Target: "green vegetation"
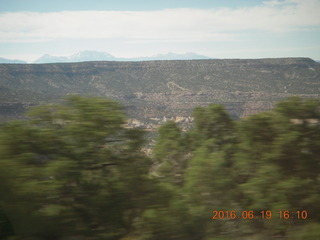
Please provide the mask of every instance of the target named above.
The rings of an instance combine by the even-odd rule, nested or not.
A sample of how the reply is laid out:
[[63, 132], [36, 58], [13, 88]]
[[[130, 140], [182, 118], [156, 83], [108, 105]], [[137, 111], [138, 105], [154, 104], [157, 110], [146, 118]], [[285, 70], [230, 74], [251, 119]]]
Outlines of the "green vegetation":
[[238, 121], [233, 121], [222, 106], [213, 104], [194, 109], [194, 126], [184, 133], [175, 122], [169, 121], [159, 128], [151, 156], [146, 156], [143, 150], [146, 144], [142, 130], [124, 127], [125, 119], [122, 108], [118, 103], [97, 97], [82, 97], [73, 95], [68, 97], [63, 104], [37, 107], [29, 111], [25, 120], [7, 122], [1, 126], [0, 141], [0, 239], [9, 240], [84, 240], [116, 239], [123, 240], [170, 240], [263, 239], [320, 239], [320, 187], [320, 100], [291, 98], [278, 103], [273, 111], [261, 113]]

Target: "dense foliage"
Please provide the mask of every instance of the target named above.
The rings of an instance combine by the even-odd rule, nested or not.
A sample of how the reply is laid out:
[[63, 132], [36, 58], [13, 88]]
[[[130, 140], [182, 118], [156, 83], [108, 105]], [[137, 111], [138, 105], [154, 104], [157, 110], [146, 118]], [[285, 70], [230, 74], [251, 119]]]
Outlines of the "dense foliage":
[[292, 98], [277, 104], [273, 111], [259, 114], [237, 121], [233, 121], [221, 105], [213, 105], [194, 109], [194, 127], [184, 133], [175, 122], [170, 121], [160, 127], [151, 156], [144, 155], [144, 133], [140, 130], [126, 127], [122, 108], [115, 102], [99, 98], [90, 98], [71, 96], [61, 105], [50, 105], [35, 108], [29, 112], [27, 120], [10, 122], [3, 125], [0, 134], [0, 239], [13, 240], [87, 240], [112, 239], [133, 240], [163, 240], [266, 239], [320, 239], [320, 101]]

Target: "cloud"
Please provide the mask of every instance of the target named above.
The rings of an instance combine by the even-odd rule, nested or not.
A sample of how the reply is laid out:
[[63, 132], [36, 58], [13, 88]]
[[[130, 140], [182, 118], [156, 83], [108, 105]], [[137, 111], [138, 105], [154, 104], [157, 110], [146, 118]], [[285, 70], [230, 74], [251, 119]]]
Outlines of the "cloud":
[[234, 9], [230, 8], [210, 9], [170, 9], [155, 11], [71, 11], [44, 13], [30, 12], [0, 13], [0, 42], [29, 42], [50, 41], [60, 39], [125, 39], [129, 42], [199, 42], [222, 41], [233, 41], [237, 39], [236, 33], [242, 31], [260, 31], [281, 32], [294, 31], [314, 27], [319, 28], [320, 24], [319, 12], [320, 0], [291, 0], [281, 1], [273, 0], [256, 7]]

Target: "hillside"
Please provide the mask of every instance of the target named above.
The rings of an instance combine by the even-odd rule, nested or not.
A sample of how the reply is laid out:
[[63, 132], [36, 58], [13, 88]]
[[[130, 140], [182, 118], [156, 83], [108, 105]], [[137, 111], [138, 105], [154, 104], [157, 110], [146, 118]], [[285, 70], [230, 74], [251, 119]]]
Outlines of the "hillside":
[[305, 97], [320, 97], [320, 64], [308, 58], [283, 58], [283, 59], [231, 60], [186, 60], [164, 61], [122, 62], [108, 61], [100, 62], [65, 63], [47, 64], [0, 64], [0, 115], [2, 121], [13, 118], [19, 117], [27, 106], [55, 101], [67, 94], [75, 94], [104, 96], [123, 102], [131, 118], [140, 119], [138, 121], [160, 123], [159, 119], [177, 117], [182, 120], [191, 115], [192, 109], [197, 106], [204, 106], [210, 103], [223, 103], [234, 118], [246, 116], [258, 112], [270, 109], [275, 101], [294, 95]]

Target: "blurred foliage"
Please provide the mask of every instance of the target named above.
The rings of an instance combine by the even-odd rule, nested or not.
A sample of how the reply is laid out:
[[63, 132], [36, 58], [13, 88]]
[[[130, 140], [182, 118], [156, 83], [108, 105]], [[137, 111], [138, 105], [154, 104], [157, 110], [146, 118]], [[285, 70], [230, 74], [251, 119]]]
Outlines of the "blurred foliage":
[[77, 96], [71, 96], [66, 101], [65, 105], [53, 105], [38, 107], [29, 112], [29, 121], [14, 121], [7, 124], [1, 130], [1, 163], [0, 167], [1, 175], [4, 180], [0, 190], [0, 202], [17, 235], [24, 239], [35, 237], [42, 239], [59, 239], [66, 236], [82, 235], [96, 239], [117, 238], [125, 234], [143, 206], [150, 202], [145, 192], [151, 182], [147, 177], [151, 162], [140, 152], [140, 147], [143, 142], [141, 131], [122, 128], [125, 120], [122, 109], [117, 103], [99, 98], [84, 98]]
[[[159, 128], [151, 158], [141, 151], [145, 143], [143, 131], [126, 128], [122, 107], [117, 103], [102, 98], [69, 96], [62, 105], [49, 105], [35, 108], [30, 111], [26, 120], [8, 122], [1, 127], [0, 140], [0, 239], [13, 240], [94, 240], [107, 239], [136, 240], [187, 240], [238, 239], [320, 239], [320, 170], [320, 104], [318, 100], [294, 98], [278, 103], [273, 111], [258, 114], [235, 122], [219, 104], [194, 109], [194, 127], [184, 133], [175, 122], [170, 121]], [[236, 211], [238, 215], [245, 211], [254, 211], [257, 217], [261, 211], [272, 211], [273, 218], [235, 219], [226, 216], [221, 219], [212, 219], [213, 211]], [[284, 219], [279, 217], [279, 211], [290, 211], [295, 218]], [[307, 219], [297, 219], [296, 211], [308, 211]]]
[[185, 169], [187, 157], [186, 156], [186, 148], [182, 134], [182, 132], [179, 128], [176, 123], [172, 121], [168, 121], [168, 122], [161, 126], [158, 131], [158, 135], [156, 141], [157, 143], [153, 149], [153, 153], [156, 166], [155, 167], [154, 173], [162, 179], [162, 181], [181, 186], [183, 183], [183, 173]]

